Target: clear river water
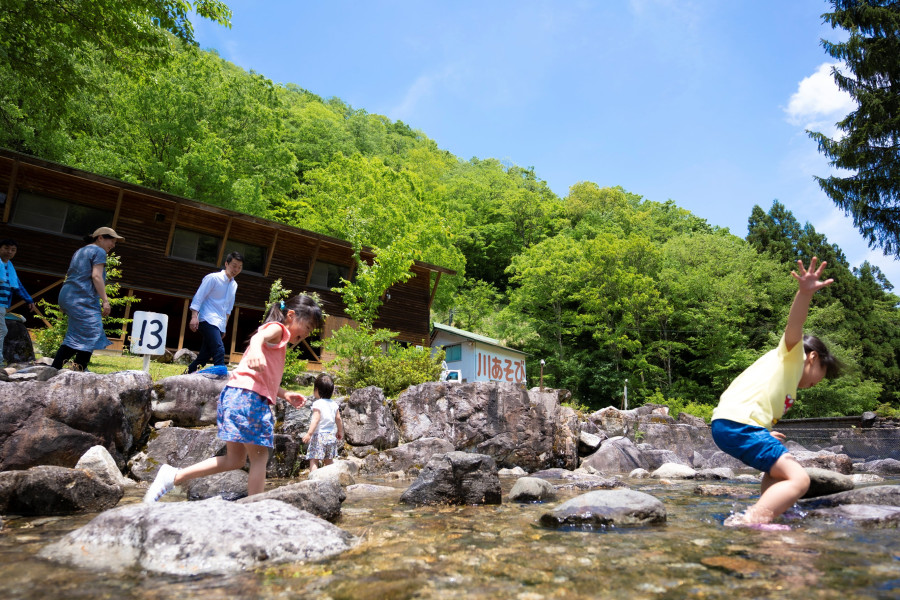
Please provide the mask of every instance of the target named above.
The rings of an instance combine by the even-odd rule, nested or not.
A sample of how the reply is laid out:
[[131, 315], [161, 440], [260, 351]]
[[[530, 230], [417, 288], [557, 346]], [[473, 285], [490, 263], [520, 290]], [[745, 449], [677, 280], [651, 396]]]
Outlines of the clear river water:
[[[712, 599], [815, 599], [900, 598], [900, 535], [896, 529], [872, 529], [846, 523], [830, 524], [804, 519], [793, 520], [791, 532], [771, 532], [726, 528], [720, 523], [730, 512], [744, 508], [752, 501], [695, 495], [696, 482], [663, 483], [655, 480], [626, 480], [627, 486], [650, 494], [663, 501], [669, 514], [666, 525], [591, 531], [545, 529], [537, 521], [549, 508], [584, 491], [564, 490], [556, 503], [519, 505], [505, 500], [514, 479], [503, 479], [503, 505], [415, 507], [398, 504], [399, 493], [411, 482], [359, 481], [398, 488], [396, 496], [369, 498], [348, 497], [337, 525], [361, 538], [357, 548], [324, 562], [274, 565], [267, 569], [224, 576], [173, 577], [138, 571], [117, 575], [67, 567], [35, 557], [39, 548], [88, 522], [94, 515], [55, 517], [5, 517], [5, 527], [0, 534], [0, 587], [3, 599], [223, 599], [227, 598], [377, 600], [417, 598], [538, 600], [543, 598]], [[139, 502], [144, 490], [131, 489], [121, 503]], [[164, 501], [185, 501], [173, 492]], [[737, 484], [755, 492], [757, 485]], [[269, 480], [269, 488], [286, 482]]]

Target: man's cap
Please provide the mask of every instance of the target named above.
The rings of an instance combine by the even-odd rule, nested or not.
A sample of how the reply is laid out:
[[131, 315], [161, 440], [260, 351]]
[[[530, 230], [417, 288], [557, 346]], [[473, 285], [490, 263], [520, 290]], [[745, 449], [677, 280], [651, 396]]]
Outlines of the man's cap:
[[108, 227], [100, 227], [94, 231], [91, 235], [91, 237], [95, 238], [103, 235], [112, 237], [120, 240], [124, 240], [124, 238], [116, 233], [112, 228]]

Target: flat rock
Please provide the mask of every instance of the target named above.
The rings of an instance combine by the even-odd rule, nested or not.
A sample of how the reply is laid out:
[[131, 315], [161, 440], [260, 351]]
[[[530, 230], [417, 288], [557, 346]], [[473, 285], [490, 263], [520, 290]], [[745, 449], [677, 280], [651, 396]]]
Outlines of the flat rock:
[[694, 489], [694, 494], [702, 496], [718, 496], [735, 498], [740, 499], [750, 498], [757, 494], [758, 490], [751, 490], [748, 488], [740, 486], [709, 484], [698, 485]]
[[549, 512], [541, 516], [540, 521], [542, 525], [549, 527], [564, 527], [571, 526], [585, 528], [658, 524], [666, 522], [666, 509], [661, 501], [646, 493], [625, 489], [592, 491], [565, 502]]
[[856, 525], [868, 527], [877, 527], [896, 528], [900, 522], [900, 507], [894, 506], [855, 504], [850, 504], [812, 510], [807, 513], [806, 519], [821, 520], [831, 523], [838, 523], [844, 521], [849, 521]]
[[153, 505], [135, 504], [104, 512], [86, 525], [42, 549], [39, 555], [46, 559], [95, 570], [119, 572], [135, 568], [171, 575], [231, 574], [238, 571], [261, 568], [285, 562], [322, 560], [350, 549], [357, 541], [354, 536], [311, 514], [282, 502], [269, 500], [245, 504], [232, 503], [217, 498], [198, 502], [158, 503]]
[[900, 507], [900, 485], [879, 485], [859, 488], [816, 498], [799, 501], [802, 507], [809, 509], [832, 507], [850, 504], [860, 504], [879, 505]]

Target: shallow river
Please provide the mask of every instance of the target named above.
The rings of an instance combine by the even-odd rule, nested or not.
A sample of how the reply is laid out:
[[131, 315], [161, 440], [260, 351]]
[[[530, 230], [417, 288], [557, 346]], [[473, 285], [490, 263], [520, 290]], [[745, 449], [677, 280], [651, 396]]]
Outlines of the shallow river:
[[[94, 515], [72, 517], [8, 518], [0, 537], [0, 587], [4, 599], [92, 598], [139, 599], [188, 598], [298, 598], [367, 599], [443, 598], [536, 600], [541, 598], [716, 599], [807, 599], [900, 598], [900, 535], [896, 529], [867, 529], [847, 524], [795, 523], [790, 532], [764, 532], [724, 528], [720, 523], [732, 510], [745, 508], [751, 501], [695, 496], [693, 483], [628, 482], [628, 486], [653, 495], [665, 503], [669, 516], [666, 525], [637, 529], [615, 529], [599, 532], [546, 530], [536, 523], [549, 506], [506, 503], [506, 495], [514, 480], [503, 479], [504, 505], [483, 507], [410, 507], [396, 503], [403, 485], [371, 479], [363, 482], [397, 487], [397, 496], [377, 499], [347, 499], [337, 525], [362, 539], [356, 549], [323, 563], [276, 565], [267, 570], [236, 575], [180, 578], [135, 572], [120, 577], [64, 567], [33, 557], [42, 546], [89, 521]], [[139, 502], [144, 490], [128, 491], [122, 503]], [[559, 502], [584, 492], [564, 491]], [[172, 493], [165, 501], [184, 501]], [[285, 483], [269, 480], [269, 488]]]

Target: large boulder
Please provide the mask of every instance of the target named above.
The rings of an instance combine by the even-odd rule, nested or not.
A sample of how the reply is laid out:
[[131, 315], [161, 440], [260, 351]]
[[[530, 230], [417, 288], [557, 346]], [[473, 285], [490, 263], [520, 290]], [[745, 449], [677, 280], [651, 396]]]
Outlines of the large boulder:
[[469, 505], [501, 503], [501, 488], [495, 462], [490, 456], [456, 451], [434, 456], [423, 469], [417, 479], [401, 496], [400, 501], [404, 503], [418, 505], [448, 504]]
[[884, 476], [896, 476], [900, 475], [900, 461], [890, 458], [885, 459], [878, 459], [854, 465], [855, 470], [863, 473], [867, 473]]
[[124, 492], [121, 486], [109, 484], [89, 471], [55, 466], [37, 466], [24, 471], [12, 471], [0, 472], [0, 513], [26, 515], [60, 515], [76, 513], [101, 511], [115, 506], [123, 496]]
[[153, 388], [152, 405], [153, 415], [156, 420], [171, 420], [176, 427], [198, 427], [216, 424], [217, 412], [217, 400], [227, 381], [191, 375], [177, 375], [160, 380]]
[[639, 450], [627, 437], [617, 436], [605, 440], [597, 451], [582, 460], [581, 466], [592, 468], [601, 473], [629, 473], [637, 468], [648, 468]]
[[341, 553], [351, 548], [357, 541], [354, 536], [307, 512], [280, 501], [270, 500], [235, 504], [217, 498], [198, 502], [158, 503], [154, 505], [135, 504], [104, 512], [86, 525], [42, 549], [39, 555], [46, 559], [91, 569], [119, 572], [135, 569], [180, 576], [210, 574], [232, 575], [237, 571], [257, 569], [281, 563], [321, 560]]
[[412, 442], [381, 452], [372, 452], [365, 457], [361, 470], [369, 474], [382, 474], [399, 471], [406, 472], [414, 469], [418, 472], [435, 455], [451, 452], [455, 449], [450, 442], [441, 438], [421, 438]]
[[578, 426], [576, 413], [562, 410], [555, 391], [526, 391], [513, 384], [493, 382], [479, 382], [463, 384], [451, 384], [439, 382], [421, 384], [410, 388], [397, 398], [395, 408], [402, 439], [408, 441], [429, 437], [444, 438], [456, 449], [490, 455], [502, 467], [520, 466], [527, 470], [550, 467], [575, 468], [577, 461]]
[[87, 450], [100, 444], [107, 449], [121, 468], [134, 451], [145, 432], [151, 415], [150, 376], [142, 371], [126, 371], [103, 375], [92, 373], [62, 371], [48, 381], [31, 381], [16, 383], [0, 382], [0, 470], [25, 469], [38, 465], [73, 467]]
[[390, 405], [382, 390], [376, 387], [368, 387], [354, 390], [346, 401], [341, 406], [341, 417], [343, 421], [346, 442], [352, 446], [369, 446], [377, 450], [384, 450], [396, 447], [399, 441], [399, 433], [393, 418]]
[[665, 462], [677, 462], [691, 466], [693, 462], [694, 454], [696, 450], [712, 452], [716, 449], [710, 433], [710, 429], [704, 422], [702, 425], [678, 422], [666, 415], [651, 414], [640, 416], [637, 427], [641, 434], [641, 441], [655, 448], [669, 450], [680, 460], [669, 460]]
[[132, 475], [140, 481], [152, 481], [162, 464], [168, 464], [177, 468], [186, 467], [213, 456], [224, 455], [226, 448], [225, 442], [217, 438], [216, 428], [192, 429], [168, 427], [160, 430], [149, 442], [144, 451], [135, 455], [129, 464]]
[[540, 521], [542, 525], [549, 527], [579, 527], [587, 529], [612, 526], [632, 526], [665, 523], [667, 515], [662, 502], [646, 493], [625, 489], [592, 491], [573, 498], [541, 516]]

